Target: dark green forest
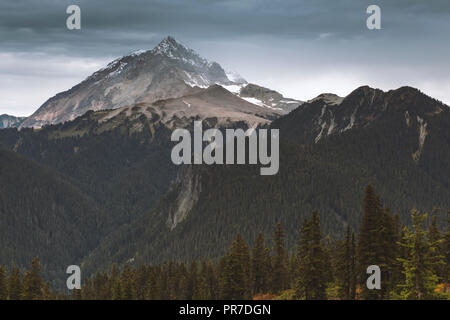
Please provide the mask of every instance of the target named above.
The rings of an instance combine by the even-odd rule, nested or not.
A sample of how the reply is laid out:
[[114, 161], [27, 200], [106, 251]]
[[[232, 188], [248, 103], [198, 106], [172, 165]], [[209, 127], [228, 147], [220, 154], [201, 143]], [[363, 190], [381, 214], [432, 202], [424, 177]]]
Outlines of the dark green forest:
[[[369, 182], [381, 194], [380, 207], [391, 209], [400, 226], [413, 227], [410, 209], [433, 213], [439, 232], [444, 232], [447, 225], [447, 211], [450, 206], [450, 112], [440, 103], [411, 88], [402, 88], [385, 93], [362, 87], [351, 94], [338, 106], [325, 106], [323, 101], [311, 102], [272, 122], [269, 128], [280, 129], [280, 170], [276, 176], [260, 176], [260, 166], [248, 165], [174, 166], [170, 159], [171, 144], [170, 137], [171, 129], [154, 117], [142, 116], [137, 106], [131, 115], [120, 114], [103, 122], [108, 111], [91, 111], [72, 121], [39, 129], [0, 129], [0, 200], [0, 264], [9, 270], [14, 266], [24, 272], [34, 256], [39, 257], [42, 276], [52, 290], [65, 288], [65, 268], [69, 265], [80, 265], [86, 277], [91, 278], [98, 272], [109, 272], [115, 263], [120, 271], [127, 266], [134, 270], [144, 265], [163, 266], [169, 261], [200, 264], [202, 260], [211, 261], [216, 271], [218, 261], [225, 257], [234, 238], [239, 234], [251, 248], [255, 245], [259, 232], [266, 240], [272, 238], [273, 226], [280, 223], [284, 231], [284, 244], [291, 261], [300, 239], [299, 228], [317, 211], [326, 248], [331, 252], [349, 229], [359, 235], [362, 221], [361, 199]], [[316, 141], [319, 128], [316, 120], [323, 115], [342, 114], [345, 125], [356, 106], [361, 114], [361, 124], [349, 130], [342, 130]], [[186, 200], [192, 200], [192, 205], [175, 224], [169, 223], [180, 202]], [[420, 133], [419, 118], [427, 122], [427, 135], [422, 149], [418, 152]], [[208, 119], [210, 127], [218, 124], [212, 119]], [[334, 288], [330, 279], [326, 290]], [[193, 180], [192, 189], [185, 189]]]
[[[214, 299], [294, 299], [317, 300], [336, 299], [343, 300], [404, 299], [409, 300], [450, 299], [450, 289], [443, 284], [448, 283], [450, 260], [450, 227], [444, 232], [439, 232], [435, 212], [431, 217], [414, 209], [411, 212], [411, 228], [401, 225], [398, 215], [392, 215], [389, 209], [381, 205], [380, 198], [369, 184], [362, 203], [363, 215], [358, 235], [347, 227], [344, 239], [333, 241], [322, 234], [319, 214], [315, 211], [299, 227], [299, 236], [295, 252], [290, 252], [286, 245], [286, 233], [280, 222], [274, 226], [270, 245], [261, 233], [257, 234], [253, 247], [249, 246], [240, 234], [236, 236], [226, 253], [216, 261], [206, 260], [193, 261], [189, 264], [172, 261], [157, 265], [143, 265], [137, 268], [112, 266], [109, 272], [97, 272], [94, 276], [84, 279], [81, 290], [76, 289], [69, 293], [52, 291], [47, 283], [40, 276], [41, 266], [38, 258], [32, 259], [31, 268], [23, 274], [14, 266], [8, 275], [4, 267], [0, 267], [0, 299], [23, 300], [37, 299], [118, 300], [148, 299], [152, 300], [185, 299], [191, 300]], [[381, 270], [381, 289], [368, 290], [366, 283], [367, 275], [366, 270], [368, 265], [378, 265]]]

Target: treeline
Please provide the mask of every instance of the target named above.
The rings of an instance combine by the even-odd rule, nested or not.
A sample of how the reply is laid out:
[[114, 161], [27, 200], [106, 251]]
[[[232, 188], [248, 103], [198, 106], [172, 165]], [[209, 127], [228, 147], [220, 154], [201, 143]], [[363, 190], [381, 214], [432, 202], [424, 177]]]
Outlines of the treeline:
[[[239, 233], [224, 256], [216, 261], [194, 261], [189, 264], [171, 261], [155, 266], [142, 266], [133, 270], [128, 264], [120, 270], [116, 264], [109, 273], [98, 272], [95, 276], [84, 280], [80, 290], [73, 290], [70, 295], [52, 292], [41, 278], [39, 261], [34, 258], [31, 268], [22, 276], [19, 270], [13, 267], [9, 275], [0, 266], [0, 299], [194, 299], [303, 299], [312, 300], [337, 299], [448, 299], [450, 295], [448, 291], [450, 256], [450, 227], [443, 233], [439, 230], [434, 213], [426, 230], [427, 215], [412, 209], [411, 215], [412, 223], [410, 228], [402, 227], [398, 215], [393, 215], [388, 208], [383, 207], [380, 199], [371, 186], [367, 186], [363, 203], [363, 215], [358, 236], [348, 228], [344, 239], [334, 242], [323, 236], [317, 211], [300, 226], [300, 237], [296, 252], [288, 253], [284, 229], [280, 223], [275, 225], [271, 246], [267, 247], [263, 234], [259, 233], [251, 249]], [[367, 267], [371, 265], [378, 265], [381, 270], [381, 289], [369, 290], [366, 284], [368, 276]]]

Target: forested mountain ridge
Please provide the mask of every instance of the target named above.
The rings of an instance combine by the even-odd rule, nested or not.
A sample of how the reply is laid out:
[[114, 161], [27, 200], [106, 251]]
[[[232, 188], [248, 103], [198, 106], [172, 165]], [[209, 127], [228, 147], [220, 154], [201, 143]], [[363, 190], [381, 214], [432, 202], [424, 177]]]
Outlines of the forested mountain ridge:
[[0, 244], [0, 264], [10, 267], [12, 265], [22, 268], [26, 267], [33, 257], [39, 256], [43, 265], [45, 278], [51, 280], [52, 285], [59, 284], [59, 280], [64, 277], [66, 266], [79, 263], [85, 254], [94, 248], [105, 234], [103, 225], [109, 225], [109, 217], [92, 199], [72, 184], [70, 180], [54, 171], [22, 156], [0, 147]]
[[[256, 166], [195, 166], [184, 175], [182, 171], [177, 185], [163, 198], [158, 207], [139, 218], [133, 223], [121, 229], [97, 248], [85, 263], [94, 270], [105, 261], [106, 252], [115, 260], [125, 262], [132, 258], [135, 264], [162, 261], [167, 259], [184, 260], [216, 257], [224, 251], [236, 233], [240, 233], [246, 240], [254, 239], [256, 230], [261, 230], [266, 237], [270, 234], [270, 226], [279, 221], [285, 226], [289, 248], [294, 248], [298, 225], [316, 208], [320, 215], [324, 233], [334, 238], [340, 236], [348, 225], [355, 231], [360, 223], [362, 191], [367, 184], [373, 184], [382, 195], [383, 204], [399, 214], [401, 221], [407, 225], [411, 208], [429, 212], [435, 207], [442, 209], [438, 212], [438, 221], [444, 227], [446, 210], [450, 207], [450, 131], [450, 114], [448, 107], [412, 88], [405, 87], [385, 93], [368, 87], [360, 87], [338, 104], [320, 99], [303, 105], [289, 114], [273, 122], [271, 127], [280, 129], [280, 171], [276, 176], [261, 177]], [[191, 201], [190, 209], [184, 212], [174, 227], [173, 216], [177, 197], [187, 185], [195, 186], [184, 193]], [[315, 121], [327, 113], [331, 116], [327, 122], [323, 116], [321, 124]], [[121, 248], [116, 255], [113, 248]], [[351, 122], [351, 127], [344, 131]]]
[[90, 195], [97, 203], [108, 211], [112, 220], [118, 224], [127, 223], [136, 216], [152, 207], [154, 202], [163, 194], [174, 177], [177, 168], [170, 160], [170, 131], [162, 124], [158, 123], [157, 118], [147, 118], [141, 113], [139, 107], [132, 112], [124, 111], [104, 120], [104, 118], [110, 116], [108, 111], [89, 112], [73, 121], [51, 126], [47, 126], [39, 130], [29, 129], [16, 130], [12, 129], [0, 131], [0, 142], [7, 146], [12, 150], [51, 168], [68, 177], [85, 193]]
[[[93, 234], [103, 237], [133, 221], [142, 214], [151, 210], [156, 202], [169, 188], [179, 168], [173, 164], [170, 158], [171, 149], [174, 144], [170, 139], [171, 129], [167, 126], [192, 126], [194, 115], [180, 116], [175, 124], [163, 121], [164, 113], [147, 104], [140, 104], [115, 110], [90, 111], [72, 121], [36, 129], [26, 128], [19, 130], [15, 128], [0, 130], [0, 145], [8, 148], [8, 154], [15, 155], [32, 163], [38, 162], [44, 168], [53, 174], [67, 180], [70, 185], [77, 190], [80, 203], [86, 198], [90, 199], [90, 205], [105, 213], [105, 218]], [[27, 201], [26, 197], [40, 204], [41, 198], [27, 193], [16, 192], [2, 199], [5, 206], [2, 215], [26, 219], [21, 212], [20, 207], [8, 205]], [[223, 96], [260, 112], [260, 108], [240, 99], [222, 88], [214, 87], [210, 89], [199, 89], [200, 96], [209, 99], [209, 103], [215, 99], [210, 93], [219, 92]], [[64, 269], [56, 276], [54, 266], [48, 266], [49, 262], [46, 255], [39, 255], [43, 264], [45, 277], [60, 280], [64, 277]], [[14, 160], [2, 163], [2, 169], [14, 172], [22, 183], [28, 179], [32, 181], [38, 178], [29, 172], [30, 177], [22, 175], [24, 171], [14, 168]], [[245, 119], [224, 117], [221, 125], [249, 127]], [[17, 250], [14, 265], [22, 267], [22, 261], [31, 261], [27, 251]], [[215, 117], [204, 118], [204, 128], [216, 126], [220, 120]], [[10, 181], [2, 178], [3, 187], [8, 188]], [[47, 210], [47, 205], [35, 205], [38, 210]], [[83, 254], [89, 255], [91, 248], [81, 247], [86, 249]], [[52, 253], [58, 255], [60, 250], [67, 250], [62, 247]], [[15, 230], [8, 229], [5, 238]], [[79, 258], [66, 265], [79, 263]], [[167, 102], [161, 99], [159, 105]], [[30, 231], [31, 237], [37, 232]], [[16, 185], [11, 185], [11, 189], [16, 189]], [[56, 258], [54, 263], [61, 263]], [[258, 120], [267, 121], [263, 117]], [[47, 247], [41, 246], [42, 251]], [[64, 192], [64, 188], [59, 189]]]
[[59, 124], [46, 126], [40, 129], [25, 128], [20, 130], [12, 129], [0, 131], [0, 142], [14, 151], [54, 169], [60, 173], [71, 178], [78, 187], [91, 196], [110, 213], [117, 226], [131, 221], [136, 217], [152, 208], [155, 202], [167, 191], [179, 168], [173, 164], [170, 158], [171, 149], [174, 144], [169, 137], [174, 128], [187, 128], [192, 131], [193, 120], [203, 120], [203, 127], [240, 127], [244, 128], [261, 123], [268, 123], [275, 114], [245, 101], [219, 86], [215, 85], [207, 89], [196, 88], [192, 94], [179, 99], [161, 100], [153, 104], [143, 103], [112, 110], [90, 111], [72, 121]]
[[[112, 263], [137, 265], [169, 260], [190, 261], [194, 259], [219, 258], [238, 232], [250, 243], [259, 231], [268, 236], [274, 223], [281, 222], [286, 228], [288, 250], [294, 249], [299, 226], [316, 208], [320, 215], [322, 231], [331, 238], [340, 238], [348, 224], [355, 231], [360, 223], [362, 191], [370, 182], [380, 193], [384, 204], [399, 215], [403, 223], [408, 223], [409, 211], [414, 207], [427, 212], [439, 206], [438, 221], [442, 226], [443, 214], [449, 206], [450, 120], [448, 107], [412, 88], [406, 87], [386, 92], [362, 86], [343, 99], [330, 95], [320, 96], [271, 123], [271, 127], [280, 129], [280, 170], [276, 176], [259, 176], [259, 166], [246, 165], [226, 166], [221, 165], [181, 167], [172, 164], [170, 154], [173, 144], [170, 140], [171, 130], [179, 125], [190, 126], [196, 117], [192, 115], [178, 118], [177, 123], [162, 121], [164, 114], [153, 108], [159, 105], [166, 107], [172, 104], [177, 108], [184, 102], [175, 99], [163, 100], [155, 104], [140, 104], [113, 110], [90, 111], [72, 121], [36, 129], [0, 129], [0, 143], [14, 152], [39, 163], [55, 174], [66, 178], [68, 183], [78, 191], [77, 199], [91, 199], [92, 208], [96, 207], [107, 215], [94, 233], [100, 237], [93, 247], [84, 246], [83, 269], [87, 274], [109, 269]], [[209, 89], [196, 89], [199, 94], [211, 101], [211, 92], [230, 95], [225, 89], [214, 86]], [[26, 195], [16, 192], [3, 200], [5, 206], [9, 203], [20, 203]], [[13, 168], [20, 179], [27, 179], [22, 170], [14, 168], [12, 158], [4, 163], [3, 169]], [[204, 118], [205, 128], [220, 125], [220, 118]], [[249, 122], [233, 120], [225, 123], [229, 126], [247, 128]], [[21, 208], [7, 206], [6, 216], [19, 212]], [[20, 261], [30, 261], [29, 256], [24, 254]], [[48, 260], [40, 257], [46, 270]], [[41, 202], [33, 193], [32, 200]]]
[[[427, 123], [448, 118], [450, 108], [441, 102], [430, 97], [411, 87], [404, 87], [386, 92], [366, 86], [362, 86], [356, 89], [344, 98], [330, 95], [320, 95], [294, 110], [290, 116], [281, 118], [273, 123], [273, 127], [283, 126], [285, 133], [285, 137], [302, 143], [317, 142], [322, 138], [329, 135], [342, 133], [354, 128], [359, 128], [371, 126], [371, 124], [380, 125], [386, 121], [396, 122], [396, 129], [403, 130], [405, 126], [421, 129], [428, 134]], [[442, 125], [437, 124], [437, 129], [442, 131]]]

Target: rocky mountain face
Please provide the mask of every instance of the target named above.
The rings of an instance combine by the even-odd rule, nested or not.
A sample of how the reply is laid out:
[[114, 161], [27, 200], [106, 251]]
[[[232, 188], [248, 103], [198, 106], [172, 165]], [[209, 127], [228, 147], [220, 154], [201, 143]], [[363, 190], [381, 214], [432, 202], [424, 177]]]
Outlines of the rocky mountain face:
[[409, 87], [404, 87], [386, 92], [366, 86], [362, 86], [343, 98], [332, 94], [323, 94], [309, 101], [293, 112], [292, 117], [286, 117], [278, 121], [273, 125], [278, 126], [287, 125], [287, 122], [295, 121], [295, 126], [292, 122], [288, 125], [294, 130], [286, 134], [295, 137], [301, 137], [302, 142], [317, 142], [327, 136], [345, 132], [351, 129], [367, 127], [374, 123], [379, 123], [385, 121], [394, 121], [399, 129], [404, 125], [415, 128], [421, 135], [421, 140], [424, 140], [430, 129], [429, 122], [443, 114], [447, 114], [449, 110], [448, 106], [423, 94], [419, 90]]
[[0, 115], [0, 129], [8, 128], [13, 127], [19, 127], [21, 124], [26, 118], [27, 117], [17, 117], [5, 114], [1, 114], [3, 115]]
[[[238, 91], [248, 84], [243, 78], [233, 73], [228, 73], [217, 63], [205, 59], [191, 49], [178, 42], [173, 37], [167, 37], [158, 44], [154, 49], [147, 51], [138, 51], [113, 61], [104, 68], [94, 73], [81, 83], [66, 91], [58, 94], [47, 101], [32, 115], [23, 122], [20, 127], [40, 127], [72, 120], [90, 110], [115, 109], [142, 103], [151, 103], [172, 98], [179, 98], [192, 93], [192, 89], [199, 88], [207, 88], [214, 85], [221, 85], [233, 92], [236, 87]], [[248, 87], [242, 96], [250, 102], [256, 104], [262, 109], [267, 109], [280, 114], [290, 110], [295, 104], [294, 100], [284, 99], [280, 94], [256, 92], [253, 86]]]
[[300, 106], [304, 102], [297, 100], [283, 97], [283, 95], [276, 91], [253, 84], [247, 84], [241, 88], [238, 95], [242, 98], [246, 100], [261, 106], [264, 106], [270, 109], [278, 110], [284, 114], [288, 113], [293, 110]]

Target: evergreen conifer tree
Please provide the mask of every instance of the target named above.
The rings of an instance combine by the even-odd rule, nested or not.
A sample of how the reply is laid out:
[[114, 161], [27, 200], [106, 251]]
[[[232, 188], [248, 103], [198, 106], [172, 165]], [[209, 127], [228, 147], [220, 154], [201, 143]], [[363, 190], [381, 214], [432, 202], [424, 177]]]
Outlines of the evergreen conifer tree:
[[20, 300], [22, 297], [23, 286], [22, 283], [22, 277], [19, 269], [15, 267], [12, 267], [8, 280], [8, 295], [10, 300]]
[[404, 242], [400, 243], [408, 250], [408, 255], [405, 259], [399, 258], [403, 265], [405, 277], [405, 283], [401, 285], [402, 290], [400, 295], [404, 299], [415, 299], [420, 300], [438, 298], [436, 291], [438, 278], [433, 272], [435, 266], [438, 262], [433, 256], [433, 251], [436, 250], [436, 243], [432, 243], [427, 239], [426, 232], [423, 227], [424, 222], [427, 218], [427, 214], [421, 214], [415, 209], [411, 211], [412, 223], [412, 230], [405, 229]]
[[0, 300], [6, 300], [8, 296], [8, 292], [7, 281], [6, 271], [4, 267], [0, 265]]
[[272, 267], [272, 271], [271, 288], [273, 293], [279, 293], [287, 288], [288, 282], [287, 284], [288, 277], [287, 273], [288, 269], [287, 262], [288, 264], [288, 256], [285, 241], [286, 236], [282, 225], [278, 222], [275, 227], [273, 234], [273, 248]]
[[24, 276], [24, 285], [23, 296], [25, 300], [38, 300], [42, 298], [42, 294], [43, 282], [40, 275], [41, 267], [40, 263], [38, 258], [33, 258], [31, 265], [31, 269], [27, 271]]
[[268, 248], [265, 247], [264, 240], [262, 233], [258, 233], [253, 249], [252, 253], [251, 264], [251, 287], [253, 295], [260, 293], [267, 293], [269, 285], [270, 259], [270, 254]]
[[250, 297], [249, 282], [249, 250], [248, 246], [243, 239], [240, 234], [238, 234], [225, 257], [224, 258], [224, 263], [221, 278], [221, 283], [222, 299], [246, 299]]

